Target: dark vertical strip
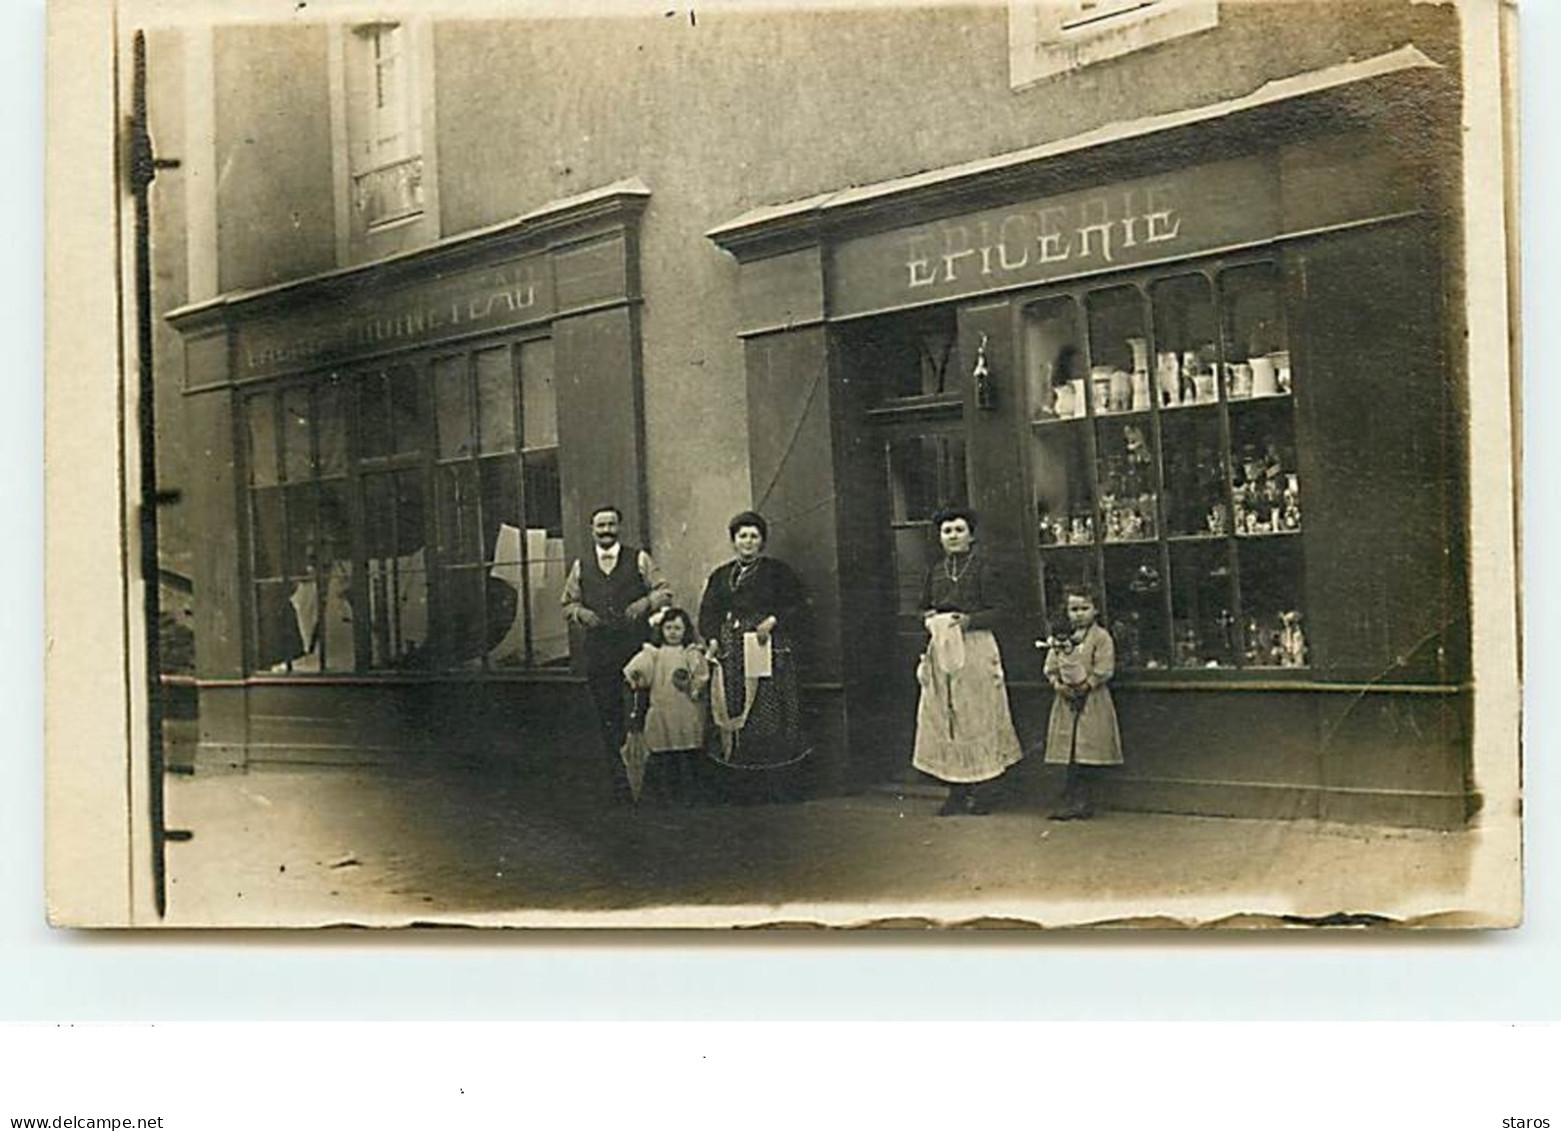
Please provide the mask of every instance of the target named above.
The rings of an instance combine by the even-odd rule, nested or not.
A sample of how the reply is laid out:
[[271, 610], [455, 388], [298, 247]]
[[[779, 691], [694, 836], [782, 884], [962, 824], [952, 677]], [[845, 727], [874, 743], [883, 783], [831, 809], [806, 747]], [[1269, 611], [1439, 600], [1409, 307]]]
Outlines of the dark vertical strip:
[[[523, 626], [523, 663], [529, 669], [535, 665], [531, 586], [531, 561], [527, 536], [531, 526], [527, 488], [527, 465], [525, 379], [523, 352], [519, 345], [511, 343], [509, 347], [510, 373], [514, 389], [513, 410], [515, 445], [514, 463], [516, 474], [516, 503], [519, 528], [519, 589], [517, 593], [518, 610]], [[555, 369], [554, 388], [558, 388]]]
[[[1162, 416], [1160, 400], [1158, 358], [1167, 345], [1161, 338], [1161, 321], [1158, 317], [1157, 297], [1165, 291], [1151, 285], [1146, 291], [1148, 316], [1147, 326], [1151, 429], [1154, 444], [1157, 503], [1157, 528], [1161, 602], [1164, 624], [1160, 643], [1169, 659], [1175, 656], [1174, 576], [1171, 549], [1171, 515], [1167, 498], [1165, 467], [1165, 423]], [[1210, 309], [1214, 315], [1212, 286], [1208, 281]]]
[[139, 376], [137, 413], [140, 447], [140, 500], [138, 510], [145, 627], [149, 795], [154, 903], [159, 918], [166, 914], [166, 884], [163, 721], [160, 638], [160, 604], [158, 564], [155, 402], [150, 254], [149, 189], [155, 170], [151, 142], [147, 130], [145, 33], [136, 31], [133, 43], [132, 129], [131, 177], [134, 200], [135, 248], [134, 276]]
[[1229, 575], [1228, 584], [1230, 607], [1235, 620], [1234, 627], [1242, 636], [1235, 638], [1233, 661], [1239, 667], [1246, 667], [1245, 615], [1245, 591], [1242, 576], [1242, 552], [1236, 523], [1234, 469], [1237, 457], [1234, 450], [1234, 435], [1228, 391], [1229, 367], [1234, 361], [1236, 351], [1232, 342], [1234, 310], [1227, 300], [1225, 285], [1227, 270], [1210, 276], [1216, 342], [1216, 386], [1219, 393], [1219, 449], [1223, 464], [1222, 470], [1223, 500], [1227, 516], [1224, 552]]

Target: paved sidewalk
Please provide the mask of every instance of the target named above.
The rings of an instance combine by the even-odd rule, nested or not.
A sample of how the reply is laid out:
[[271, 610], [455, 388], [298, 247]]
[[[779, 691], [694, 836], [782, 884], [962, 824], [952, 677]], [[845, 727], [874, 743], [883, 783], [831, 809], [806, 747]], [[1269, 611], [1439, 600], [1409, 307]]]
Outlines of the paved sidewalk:
[[493, 770], [431, 772], [310, 767], [169, 778], [169, 825], [194, 830], [193, 841], [169, 844], [169, 925], [314, 925], [348, 923], [694, 924], [723, 923], [1026, 920], [1052, 925], [1086, 922], [1257, 925], [1263, 916], [1380, 915], [1394, 921], [1466, 908], [1473, 849], [1480, 834], [1122, 813], [1076, 823], [1047, 822], [1037, 811], [1000, 811], [986, 818], [936, 818], [936, 801], [881, 792], [788, 805], [611, 811], [568, 797], [539, 797], [525, 780]]

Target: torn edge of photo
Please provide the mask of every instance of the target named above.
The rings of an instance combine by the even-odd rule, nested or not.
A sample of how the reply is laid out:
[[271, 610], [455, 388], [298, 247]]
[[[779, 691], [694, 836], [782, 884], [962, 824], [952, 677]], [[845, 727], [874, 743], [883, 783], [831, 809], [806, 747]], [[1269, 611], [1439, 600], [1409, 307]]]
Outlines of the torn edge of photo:
[[403, 4], [55, 1], [48, 36], [46, 857], [49, 922], [68, 927], [544, 926], [1511, 927], [1521, 920], [1514, 12], [1491, 0], [1315, 5], [1192, 0], [955, 3]]

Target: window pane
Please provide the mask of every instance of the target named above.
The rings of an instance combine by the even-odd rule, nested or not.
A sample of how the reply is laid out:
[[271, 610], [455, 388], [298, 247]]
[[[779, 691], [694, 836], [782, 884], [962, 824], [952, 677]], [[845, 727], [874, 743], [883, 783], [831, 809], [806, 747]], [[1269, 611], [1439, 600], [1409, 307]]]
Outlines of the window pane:
[[255, 579], [282, 577], [283, 545], [282, 516], [282, 495], [280, 487], [251, 491], [251, 538]]
[[427, 666], [428, 616], [426, 557], [423, 547], [423, 502], [421, 485], [416, 472], [403, 472], [392, 475], [367, 476], [364, 480], [366, 531], [369, 548], [367, 567], [369, 610], [370, 664], [377, 668], [419, 668]]
[[953, 327], [926, 327], [916, 337], [918, 355], [916, 369], [918, 380], [915, 394], [930, 396], [955, 392], [959, 386], [955, 353], [955, 333]]
[[438, 548], [441, 561], [470, 563], [480, 561], [483, 547], [479, 523], [480, 513], [477, 470], [470, 462], [438, 467], [435, 479], [438, 485], [439, 543]]
[[427, 582], [422, 553], [413, 556], [370, 560], [367, 564], [369, 611], [370, 664], [379, 669], [426, 668], [429, 658], [426, 648], [428, 621]]
[[557, 450], [549, 452], [529, 453], [524, 456], [525, 512], [527, 529], [543, 531], [551, 538], [563, 538], [561, 491]]
[[395, 514], [393, 477], [385, 474], [364, 476], [363, 483], [364, 513], [364, 533], [366, 556], [370, 558], [395, 557]]
[[398, 454], [422, 451], [425, 442], [422, 406], [417, 372], [410, 366], [402, 365], [391, 369], [389, 376], [389, 387], [393, 426], [394, 449]]
[[1243, 622], [1244, 663], [1254, 667], [1304, 667], [1310, 663], [1302, 609], [1303, 577], [1302, 547], [1299, 539], [1292, 537], [1243, 539], [1239, 547], [1239, 557]]
[[285, 475], [288, 482], [297, 483], [307, 481], [313, 475], [313, 460], [310, 421], [310, 395], [308, 387], [296, 387], [283, 391], [282, 398], [283, 446]]
[[1031, 407], [1030, 476], [1038, 542], [1044, 546], [1092, 543], [1094, 536], [1094, 489], [1086, 416], [1088, 409], [1088, 384], [1084, 368], [1083, 335], [1079, 306], [1069, 297], [1034, 304], [1026, 309], [1023, 329], [1027, 388]]
[[259, 394], [245, 400], [245, 415], [248, 437], [248, 455], [251, 483], [257, 486], [270, 486], [279, 482], [275, 425], [275, 400], [271, 394]]
[[293, 660], [303, 655], [306, 649], [300, 629], [298, 608], [292, 599], [295, 586], [289, 582], [264, 582], [255, 587], [256, 609], [256, 665], [260, 670], [285, 671]]
[[1126, 670], [1141, 669], [1156, 670], [1168, 667], [1169, 635], [1164, 602], [1165, 595], [1159, 547], [1108, 546], [1105, 553], [1106, 591], [1102, 623], [1108, 627], [1115, 643], [1118, 669]]
[[[525, 647], [526, 611], [522, 598], [525, 584], [524, 552], [528, 540], [519, 526], [507, 517], [498, 528], [493, 553], [494, 563], [488, 571], [489, 583], [490, 646], [488, 656], [490, 663], [502, 667], [522, 667], [526, 661]], [[554, 598], [556, 605], [563, 582], [560, 576]], [[545, 534], [538, 553], [546, 554]], [[567, 633], [564, 647], [567, 654]]]
[[1261, 535], [1293, 532], [1301, 528], [1300, 490], [1292, 416], [1289, 404], [1282, 400], [1256, 400], [1242, 405], [1232, 405], [1230, 416], [1232, 453], [1233, 523], [1237, 535]]
[[314, 654], [320, 671], [349, 672], [356, 669], [356, 648], [352, 599], [353, 567], [350, 516], [346, 483], [342, 481], [324, 481], [320, 485], [318, 530], [325, 597], [320, 612], [320, 622]]
[[1090, 293], [1086, 298], [1089, 332], [1090, 370], [1089, 377], [1091, 407], [1096, 415], [1148, 410], [1148, 383], [1149, 357], [1144, 300], [1134, 287], [1118, 287]]
[[[938, 395], [956, 397], [964, 383], [955, 317], [951, 308], [933, 311], [919, 311], [871, 320], [849, 330], [851, 367], [859, 372], [862, 379], [873, 383], [882, 401]], [[970, 343], [971, 349], [969, 360], [974, 358], [974, 343]]]
[[404, 556], [422, 552], [424, 540], [423, 490], [418, 471], [364, 476], [364, 534], [367, 556], [377, 558]]
[[387, 377], [383, 373], [373, 372], [363, 376], [358, 384], [359, 404], [359, 431], [361, 455], [365, 458], [382, 458], [391, 452]]
[[345, 475], [347, 468], [347, 442], [344, 391], [339, 378], [333, 375], [318, 386], [316, 393], [320, 471], [321, 476]]
[[895, 576], [898, 614], [910, 616], [922, 613], [921, 602], [924, 575], [933, 559], [934, 552], [932, 547], [935, 537], [929, 524], [920, 524], [894, 529]]
[[339, 563], [350, 563], [353, 556], [351, 519], [347, 483], [342, 480], [324, 480], [319, 485], [319, 505], [318, 526], [320, 542], [319, 558], [322, 564]]
[[533, 664], [542, 665], [568, 662], [568, 635], [560, 604], [566, 567], [563, 544], [562, 507], [557, 451], [528, 454], [524, 458], [526, 527], [523, 551], [526, 559]]
[[1161, 425], [1164, 446], [1165, 510], [1169, 534], [1173, 537], [1222, 537], [1230, 532], [1223, 451], [1217, 412], [1203, 413], [1163, 413]]
[[524, 431], [524, 446], [528, 449], [557, 447], [558, 441], [557, 403], [554, 375], [554, 354], [551, 340], [544, 339], [525, 343], [520, 346], [520, 360], [522, 391], [522, 415]]
[[1227, 543], [1172, 543], [1171, 562], [1173, 609], [1173, 664], [1182, 668], [1233, 667], [1237, 653], [1231, 582]]
[[1225, 271], [1220, 278], [1227, 370], [1226, 377], [1229, 397], [1233, 398], [1287, 396], [1291, 390], [1289, 351], [1280, 274], [1276, 264], [1256, 264]]
[[1087, 545], [1093, 543], [1095, 530], [1093, 487], [1086, 420], [1071, 420], [1036, 428], [1032, 443], [1031, 475], [1038, 539], [1041, 545]]
[[[563, 577], [543, 564], [551, 552], [562, 559], [562, 539], [550, 539], [547, 529], [522, 529], [519, 462], [513, 456], [485, 459], [480, 463], [489, 560], [488, 603], [490, 641], [489, 662], [500, 667], [522, 666], [526, 661], [527, 603], [524, 599], [528, 550], [533, 562], [531, 584], [542, 587], [532, 597], [529, 604], [553, 624], [550, 614], [557, 609]], [[559, 611], [557, 630], [563, 633], [563, 648], [567, 655], [567, 637]], [[548, 505], [549, 499], [538, 498], [539, 505]], [[553, 611], [544, 606], [551, 599]]]
[[321, 670], [333, 672], [349, 672], [356, 669], [356, 647], [353, 612], [351, 601], [352, 569], [350, 562], [338, 562], [333, 565], [326, 579], [327, 597], [321, 612], [322, 617], [316, 652], [319, 658]]
[[485, 455], [513, 451], [515, 447], [515, 380], [508, 348], [480, 351], [475, 355], [480, 447], [480, 452]]
[[888, 455], [893, 522], [926, 522], [943, 506], [968, 502], [965, 468], [965, 446], [962, 437], [922, 436], [889, 442]]
[[[568, 634], [560, 602], [567, 567], [561, 530], [531, 526], [526, 532], [527, 573], [532, 641], [532, 662], [535, 667], [567, 665], [569, 654]], [[514, 638], [506, 634], [506, 642]]]
[[285, 488], [287, 537], [287, 576], [296, 578], [313, 574], [317, 561], [316, 538], [316, 499], [313, 484], [301, 484]]
[[[478, 464], [481, 480], [483, 521], [482, 550], [486, 561], [506, 560], [519, 561], [519, 542], [514, 543], [514, 557], [507, 559], [499, 556], [503, 551], [498, 543], [505, 527], [517, 532], [521, 529], [520, 486], [519, 462], [513, 455], [484, 459]], [[556, 484], [548, 490], [549, 499], [556, 494]]]
[[1207, 279], [1200, 275], [1187, 275], [1157, 283], [1151, 290], [1154, 307], [1155, 345], [1154, 385], [1161, 409], [1214, 404], [1218, 399], [1216, 376], [1218, 359], [1212, 290]]
[[1156, 539], [1158, 530], [1155, 455], [1153, 448], [1153, 432], [1146, 417], [1137, 422], [1097, 420], [1097, 442], [1100, 520], [1103, 540], [1107, 542], [1130, 542]]
[[433, 373], [439, 457], [444, 459], [468, 456], [473, 450], [473, 423], [470, 390], [465, 357], [437, 359], [433, 365]]
[[1042, 421], [1083, 417], [1087, 412], [1082, 332], [1077, 304], [1069, 297], [1031, 305], [1024, 314], [1024, 359], [1031, 420]]
[[[513, 618], [514, 593], [504, 583], [492, 578], [481, 568], [462, 567], [440, 570], [440, 607], [441, 611], [439, 659], [442, 665], [455, 667], [480, 666], [481, 658], [489, 648], [489, 634], [485, 606], [488, 596], [486, 591], [488, 583], [508, 594]], [[500, 619], [496, 622], [502, 628], [508, 621]]]
[[296, 617], [301, 652], [289, 665], [292, 672], [349, 672], [355, 669], [355, 645], [351, 599], [351, 564], [346, 562], [332, 564], [323, 579], [324, 600], [321, 599], [322, 581], [312, 578], [293, 582], [288, 600]]

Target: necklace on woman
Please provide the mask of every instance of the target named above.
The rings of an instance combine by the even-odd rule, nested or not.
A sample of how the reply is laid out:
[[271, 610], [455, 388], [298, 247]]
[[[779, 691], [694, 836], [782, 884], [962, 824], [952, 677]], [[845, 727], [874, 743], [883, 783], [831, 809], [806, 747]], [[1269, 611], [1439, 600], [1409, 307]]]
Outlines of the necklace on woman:
[[962, 576], [967, 572], [972, 555], [968, 553], [963, 554], [946, 554], [945, 559], [945, 574], [949, 581], [957, 584]]
[[740, 559], [735, 562], [730, 576], [730, 584], [734, 590], [750, 577], [756, 569], [758, 564], [758, 557], [746, 562]]

